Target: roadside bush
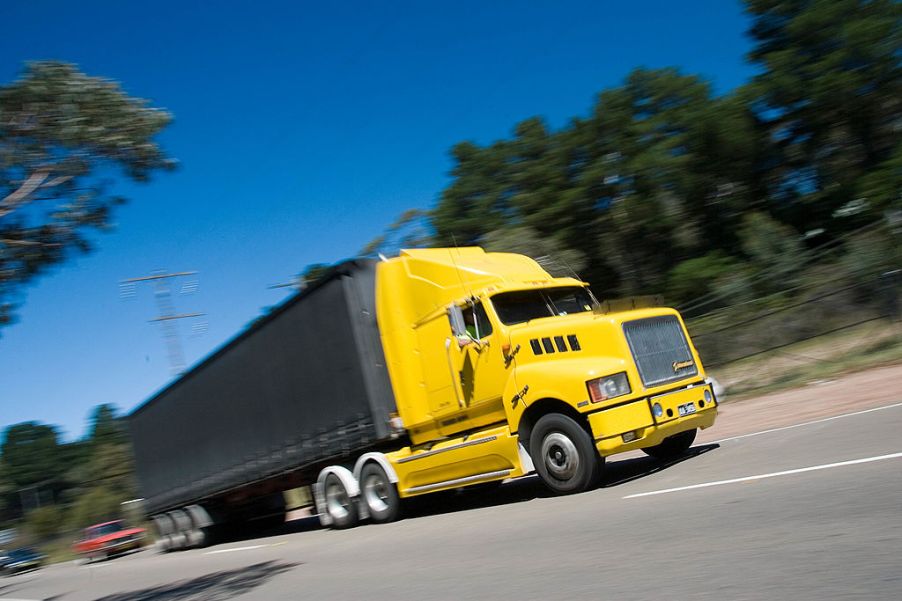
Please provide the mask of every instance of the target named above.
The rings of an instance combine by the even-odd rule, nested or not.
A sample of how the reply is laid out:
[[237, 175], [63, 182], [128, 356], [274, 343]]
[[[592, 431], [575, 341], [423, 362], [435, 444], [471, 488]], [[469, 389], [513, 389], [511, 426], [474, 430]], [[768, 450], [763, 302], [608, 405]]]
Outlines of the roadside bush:
[[26, 515], [25, 524], [25, 528], [33, 538], [40, 541], [49, 539], [57, 535], [62, 531], [63, 523], [63, 512], [57, 505], [49, 505], [32, 510]]
[[779, 290], [796, 281], [801, 267], [805, 260], [805, 252], [799, 235], [793, 228], [777, 221], [763, 213], [753, 212], [744, 216], [740, 233], [740, 238], [743, 251], [749, 259], [752, 266], [758, 272], [768, 276], [760, 278], [757, 283], [758, 292], [763, 293]]
[[848, 279], [854, 283], [875, 281], [879, 274], [897, 267], [902, 261], [899, 240], [893, 239], [892, 234], [880, 231], [853, 238], [847, 245], [847, 250], [841, 261], [840, 267]]
[[667, 299], [679, 305], [687, 303], [714, 292], [719, 280], [736, 271], [740, 266], [736, 260], [723, 254], [719, 251], [715, 251], [704, 256], [684, 261], [678, 264], [669, 274], [667, 285]]
[[90, 490], [77, 499], [71, 514], [70, 525], [73, 529], [80, 529], [95, 523], [121, 518], [121, 503], [124, 499], [104, 486], [99, 486]]

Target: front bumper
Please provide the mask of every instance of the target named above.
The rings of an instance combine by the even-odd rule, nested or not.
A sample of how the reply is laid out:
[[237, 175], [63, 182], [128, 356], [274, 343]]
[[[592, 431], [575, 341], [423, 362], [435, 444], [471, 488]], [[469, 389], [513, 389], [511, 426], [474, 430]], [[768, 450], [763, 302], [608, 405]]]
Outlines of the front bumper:
[[41, 560], [30, 560], [8, 564], [2, 568], [9, 573], [14, 574], [37, 569], [41, 567]]
[[127, 551], [133, 550], [141, 547], [141, 539], [136, 538], [119, 541], [115, 541], [105, 545], [99, 550], [100, 552], [112, 555], [112, 554], [123, 553]]
[[[698, 428], [704, 429], [713, 425], [717, 414], [717, 402], [711, 386], [706, 383], [699, 383], [680, 389], [607, 408], [588, 415], [596, 447], [602, 456], [606, 456], [637, 449], [655, 446], [668, 437], [681, 432]], [[651, 407], [656, 403], [662, 407], [662, 415], [655, 418]], [[695, 412], [681, 416], [679, 409], [690, 405]], [[705, 390], [710, 394], [710, 400], [706, 401]]]

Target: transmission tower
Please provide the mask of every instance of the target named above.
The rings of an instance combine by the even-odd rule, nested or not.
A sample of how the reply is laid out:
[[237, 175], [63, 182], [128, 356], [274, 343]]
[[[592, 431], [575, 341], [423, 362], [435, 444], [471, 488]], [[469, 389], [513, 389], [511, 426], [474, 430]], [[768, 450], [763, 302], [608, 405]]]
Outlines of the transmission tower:
[[[148, 320], [152, 323], [160, 323], [167, 350], [171, 373], [179, 376], [184, 370], [186, 365], [180, 337], [177, 325], [177, 320], [204, 316], [204, 313], [176, 313], [171, 290], [171, 284], [178, 278], [196, 275], [197, 271], [166, 273], [161, 270], [148, 276], [127, 279], [120, 282], [120, 295], [124, 298], [134, 297], [136, 286], [141, 283], [152, 283], [154, 287], [154, 295], [159, 313], [156, 318]], [[191, 293], [196, 291], [198, 286], [196, 281], [189, 281], [183, 285], [181, 293]]]

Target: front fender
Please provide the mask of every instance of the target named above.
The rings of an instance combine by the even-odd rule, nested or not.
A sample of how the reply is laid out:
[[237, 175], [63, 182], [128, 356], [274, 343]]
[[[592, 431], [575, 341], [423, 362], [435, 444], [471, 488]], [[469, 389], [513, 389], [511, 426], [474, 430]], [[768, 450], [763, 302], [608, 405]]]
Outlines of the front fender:
[[535, 361], [524, 365], [517, 365], [505, 388], [503, 399], [509, 423], [512, 431], [517, 431], [523, 413], [531, 403], [542, 399], [551, 398], [565, 402], [576, 410], [582, 412], [588, 407], [589, 401], [586, 381], [627, 370], [629, 363], [621, 357], [611, 357], [603, 356], [588, 358], [558, 358]]

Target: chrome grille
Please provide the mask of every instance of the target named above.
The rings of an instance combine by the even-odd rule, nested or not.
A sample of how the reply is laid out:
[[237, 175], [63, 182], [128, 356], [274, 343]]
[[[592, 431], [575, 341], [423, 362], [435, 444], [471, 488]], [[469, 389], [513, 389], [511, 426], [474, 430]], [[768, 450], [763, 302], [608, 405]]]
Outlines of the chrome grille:
[[623, 329], [643, 383], [647, 387], [654, 386], [696, 375], [698, 371], [682, 328], [676, 316], [669, 315], [648, 318], [625, 323]]

